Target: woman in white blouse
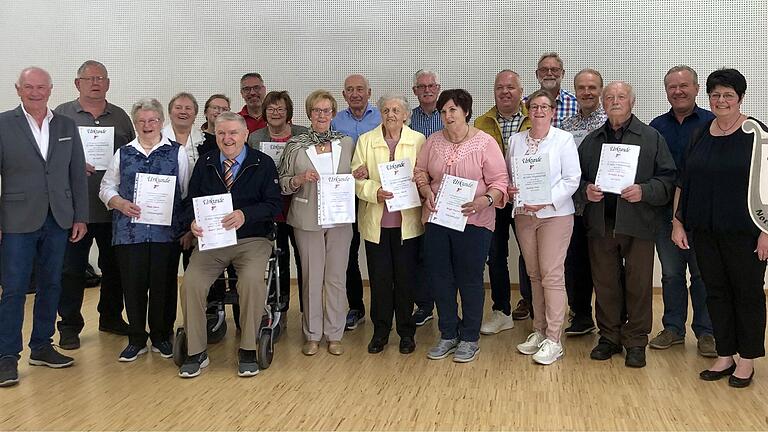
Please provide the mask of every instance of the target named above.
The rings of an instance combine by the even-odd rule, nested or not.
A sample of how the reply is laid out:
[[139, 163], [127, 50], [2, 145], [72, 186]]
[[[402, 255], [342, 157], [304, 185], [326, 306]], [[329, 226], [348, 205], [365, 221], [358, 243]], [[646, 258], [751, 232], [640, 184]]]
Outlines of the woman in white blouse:
[[[564, 263], [572, 232], [574, 208], [572, 197], [579, 185], [581, 174], [577, 149], [571, 134], [551, 126], [556, 101], [542, 89], [530, 95], [526, 103], [532, 123], [531, 130], [518, 133], [510, 137], [507, 158], [507, 164], [512, 184], [509, 189], [510, 196], [515, 195], [515, 208], [513, 213], [518, 239], [532, 285], [534, 314], [533, 331], [524, 342], [516, 346], [521, 353], [532, 356], [535, 362], [548, 365], [562, 357], [564, 352], [560, 339], [567, 303], [567, 294], [565, 288]], [[516, 173], [519, 182], [523, 169], [531, 169], [537, 162], [549, 165], [549, 186], [551, 190], [549, 199], [545, 198], [525, 203], [520, 198], [528, 198], [519, 193], [525, 186], [514, 182]], [[531, 157], [530, 161], [523, 163], [521, 157]]]

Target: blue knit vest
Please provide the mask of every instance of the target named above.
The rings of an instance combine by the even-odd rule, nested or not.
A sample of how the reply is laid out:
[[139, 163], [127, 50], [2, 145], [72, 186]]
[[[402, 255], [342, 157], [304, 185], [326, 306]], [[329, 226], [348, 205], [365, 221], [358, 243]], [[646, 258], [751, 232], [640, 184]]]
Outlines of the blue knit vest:
[[118, 191], [121, 197], [133, 201], [135, 186], [135, 178], [137, 173], [165, 175], [172, 175], [177, 177], [174, 198], [174, 207], [171, 226], [164, 226], [132, 223], [130, 218], [118, 211], [113, 211], [113, 245], [120, 245], [150, 242], [171, 242], [176, 240], [181, 233], [181, 193], [178, 176], [179, 175], [178, 160], [179, 144], [172, 142], [171, 145], [163, 145], [157, 148], [147, 157], [131, 145], [126, 145], [120, 148], [120, 183]]

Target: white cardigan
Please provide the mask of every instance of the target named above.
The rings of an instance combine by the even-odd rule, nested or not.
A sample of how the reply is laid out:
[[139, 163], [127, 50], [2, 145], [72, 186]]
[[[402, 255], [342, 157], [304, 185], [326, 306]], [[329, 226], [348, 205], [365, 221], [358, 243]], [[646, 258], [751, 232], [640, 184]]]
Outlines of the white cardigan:
[[[575, 209], [572, 198], [580, 183], [581, 172], [577, 148], [572, 134], [554, 127], [550, 127], [548, 134], [539, 145], [537, 154], [548, 153], [550, 166], [550, 175], [552, 203], [535, 213], [538, 218], [545, 218], [575, 214]], [[524, 131], [510, 136], [506, 159], [509, 176], [513, 179], [514, 164], [512, 158], [523, 156], [528, 148], [526, 141], [529, 131]]]

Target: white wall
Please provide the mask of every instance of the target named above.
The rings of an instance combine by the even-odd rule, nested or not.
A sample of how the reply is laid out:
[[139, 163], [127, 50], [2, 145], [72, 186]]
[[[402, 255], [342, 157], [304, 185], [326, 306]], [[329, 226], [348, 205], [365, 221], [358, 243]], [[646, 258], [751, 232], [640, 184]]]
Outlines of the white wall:
[[[557, 0], [535, 1], [368, 1], [346, 0], [293, 1], [137, 0], [130, 2], [99, 0], [10, 0], [3, 3], [0, 18], [0, 56], [6, 63], [0, 71], [0, 109], [11, 109], [19, 103], [12, 85], [21, 69], [29, 64], [44, 67], [52, 73], [55, 85], [51, 106], [77, 97], [72, 83], [77, 67], [90, 57], [107, 64], [112, 81], [109, 100], [125, 108], [141, 97], [152, 96], [166, 103], [171, 95], [184, 89], [196, 95], [201, 103], [212, 93], [223, 92], [233, 97], [233, 107], [242, 107], [237, 81], [244, 72], [261, 72], [269, 89], [289, 89], [297, 105], [296, 124], [306, 124], [301, 108], [305, 95], [317, 88], [329, 88], [340, 100], [343, 77], [355, 71], [369, 76], [375, 97], [389, 90], [409, 93], [413, 71], [426, 66], [440, 72], [443, 88], [463, 87], [475, 96], [474, 112], [482, 113], [493, 104], [492, 83], [496, 71], [507, 67], [518, 71], [528, 93], [537, 87], [534, 72], [539, 54], [546, 51], [558, 51], [565, 62], [566, 76], [563, 87], [570, 88], [573, 74], [584, 66], [599, 69], [607, 80], [623, 79], [635, 85], [637, 93], [635, 112], [644, 122], [669, 109], [662, 88], [662, 76], [669, 67], [683, 63], [698, 69], [702, 82], [711, 71], [722, 66], [737, 67], [747, 78], [749, 85], [743, 111], [760, 119], [768, 121], [768, 45], [765, 25], [768, 14], [768, 1], [569, 1]], [[706, 99], [701, 95], [698, 102], [706, 107]]]

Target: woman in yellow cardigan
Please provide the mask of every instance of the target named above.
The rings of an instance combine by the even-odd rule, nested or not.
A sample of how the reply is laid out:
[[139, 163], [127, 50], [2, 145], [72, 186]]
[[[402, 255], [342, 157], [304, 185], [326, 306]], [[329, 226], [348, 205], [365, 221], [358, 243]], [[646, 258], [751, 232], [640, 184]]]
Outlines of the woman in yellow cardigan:
[[424, 231], [421, 221], [421, 206], [390, 212], [385, 202], [395, 196], [382, 187], [379, 170], [380, 163], [408, 160], [411, 171], [415, 165], [416, 157], [425, 141], [425, 136], [405, 126], [412, 112], [405, 97], [398, 94], [388, 94], [379, 99], [378, 105], [382, 118], [382, 125], [360, 136], [357, 144], [352, 163], [356, 179], [356, 193], [360, 200], [358, 226], [365, 244], [371, 293], [370, 311], [375, 332], [368, 346], [368, 353], [380, 353], [387, 344], [394, 314], [396, 318], [396, 329], [400, 338], [399, 351], [404, 354], [411, 354], [415, 349], [415, 324], [412, 319], [413, 297], [416, 282], [417, 262], [420, 238]]

